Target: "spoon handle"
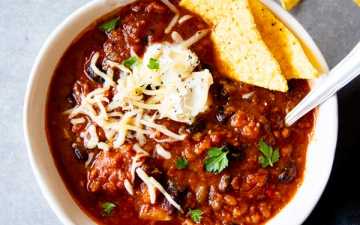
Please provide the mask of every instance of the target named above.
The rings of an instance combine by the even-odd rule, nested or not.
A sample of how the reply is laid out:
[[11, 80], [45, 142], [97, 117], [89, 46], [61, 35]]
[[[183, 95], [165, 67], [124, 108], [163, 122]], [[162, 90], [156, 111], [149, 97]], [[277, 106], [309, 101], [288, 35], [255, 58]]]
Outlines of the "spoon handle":
[[290, 126], [307, 113], [316, 107], [324, 102], [332, 96], [338, 91], [359, 75], [360, 75], [360, 41], [351, 52], [337, 65], [329, 72], [327, 76], [324, 76], [306, 97], [294, 108], [286, 115], [285, 122], [287, 126]]

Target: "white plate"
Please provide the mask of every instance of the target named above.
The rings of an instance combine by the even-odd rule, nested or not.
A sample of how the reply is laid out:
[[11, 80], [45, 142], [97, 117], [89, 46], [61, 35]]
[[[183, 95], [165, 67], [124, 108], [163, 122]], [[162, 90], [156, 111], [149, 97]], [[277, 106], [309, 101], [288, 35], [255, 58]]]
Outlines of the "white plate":
[[[72, 198], [66, 188], [57, 170], [48, 145], [45, 130], [45, 109], [48, 90], [52, 75], [61, 57], [74, 39], [88, 26], [101, 16], [110, 12], [115, 8], [130, 2], [129, 0], [97, 0], [89, 3], [71, 15], [53, 32], [44, 45], [37, 58], [30, 77], [25, 98], [24, 117], [24, 133], [31, 165], [42, 192], [51, 207], [63, 224], [68, 225], [74, 224], [85, 225], [94, 223], [79, 207]], [[338, 119], [336, 98], [335, 96], [319, 107], [313, 138], [308, 149], [305, 174], [303, 183], [290, 203], [278, 214], [266, 224], [273, 225], [297, 225], [302, 223], [310, 213], [319, 199], [327, 183], [332, 168], [337, 138]], [[294, 32], [312, 52], [324, 71], [328, 69], [325, 59], [310, 36], [300, 24], [288, 13], [271, 0], [262, 1]]]

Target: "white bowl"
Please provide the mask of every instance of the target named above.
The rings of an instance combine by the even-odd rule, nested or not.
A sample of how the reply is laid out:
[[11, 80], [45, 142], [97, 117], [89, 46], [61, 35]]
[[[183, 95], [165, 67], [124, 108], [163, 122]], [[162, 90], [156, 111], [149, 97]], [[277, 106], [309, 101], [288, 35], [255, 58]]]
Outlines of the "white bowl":
[[[34, 174], [43, 194], [51, 207], [63, 224], [67, 225], [74, 224], [95, 224], [92, 220], [80, 209], [68, 192], [57, 170], [48, 145], [45, 130], [45, 109], [48, 90], [52, 75], [61, 57], [74, 39], [88, 26], [101, 16], [110, 13], [113, 9], [132, 1], [126, 0], [95, 0], [78, 10], [70, 16], [53, 32], [44, 45], [37, 58], [30, 77], [25, 98], [24, 117], [24, 132], [29, 156]], [[337, 138], [338, 119], [337, 108], [337, 98], [333, 97], [321, 106], [318, 111], [314, 133], [307, 154], [306, 168], [303, 183], [289, 204], [266, 224], [273, 225], [294, 225], [301, 224], [311, 212], [319, 199], [327, 183], [332, 167]], [[310, 36], [300, 24], [288, 13], [271, 0], [262, 0], [298, 37], [299, 37], [312, 53], [324, 72], [328, 71], [328, 67], [323, 56]]]

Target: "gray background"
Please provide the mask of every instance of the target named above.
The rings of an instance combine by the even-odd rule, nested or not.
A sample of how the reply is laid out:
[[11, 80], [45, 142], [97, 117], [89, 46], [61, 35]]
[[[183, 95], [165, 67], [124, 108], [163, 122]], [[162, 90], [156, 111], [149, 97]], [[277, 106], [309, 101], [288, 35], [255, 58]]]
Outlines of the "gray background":
[[[0, 225], [10, 224], [15, 225], [22, 224], [55, 225], [60, 223], [48, 206], [41, 194], [31, 171], [24, 143], [22, 127], [22, 117], [23, 99], [26, 85], [31, 67], [40, 48], [51, 31], [68, 15], [88, 1], [89, 0], [0, 0], [0, 119], [0, 133], [2, 134], [0, 144]], [[350, 87], [340, 93], [340, 137], [335, 169], [328, 187], [318, 206], [306, 224], [351, 224], [360, 224], [360, 205], [358, 200], [359, 194], [354, 190], [354, 194], [339, 195], [338, 190], [344, 191], [342, 182], [349, 182], [345, 177], [353, 168], [349, 165], [355, 153], [350, 153], [360, 144], [353, 131], [359, 128], [355, 116], [360, 114], [360, 110], [356, 109], [357, 101], [360, 97], [359, 89], [360, 81], [356, 80]], [[335, 65], [360, 39], [360, 8], [356, 7], [351, 0], [304, 0], [303, 4], [292, 12], [307, 29], [321, 48], [330, 66]], [[354, 180], [346, 184], [354, 187]]]

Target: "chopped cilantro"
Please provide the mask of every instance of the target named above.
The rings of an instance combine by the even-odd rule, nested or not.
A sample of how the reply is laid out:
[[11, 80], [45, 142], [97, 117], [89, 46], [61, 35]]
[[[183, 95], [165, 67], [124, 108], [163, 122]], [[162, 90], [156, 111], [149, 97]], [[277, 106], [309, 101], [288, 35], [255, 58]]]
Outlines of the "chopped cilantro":
[[120, 20], [119, 18], [115, 18], [113, 19], [108, 21], [100, 25], [99, 28], [101, 30], [108, 33], [109, 32], [110, 32], [116, 28], [119, 24]]
[[262, 138], [259, 142], [259, 148], [258, 148], [263, 155], [258, 158], [259, 162], [263, 168], [269, 167], [267, 166], [273, 167], [275, 163], [279, 160], [280, 156], [279, 150], [277, 147], [274, 151], [273, 148], [264, 142]]
[[202, 214], [203, 214], [201, 210], [199, 209], [190, 209], [189, 212], [191, 219], [196, 223], [200, 223], [202, 218]]
[[114, 203], [110, 202], [105, 202], [101, 204], [102, 212], [103, 215], [105, 216], [109, 216], [111, 215], [114, 208], [116, 208], [116, 205]]
[[158, 70], [160, 68], [159, 61], [159, 60], [152, 58], [150, 58], [149, 63], [147, 66], [149, 67], [147, 68], [154, 70]]
[[176, 168], [179, 169], [183, 169], [187, 168], [188, 164], [188, 161], [187, 160], [183, 158], [180, 158], [176, 160]]
[[128, 68], [131, 69], [132, 66], [137, 62], [138, 58], [135, 56], [131, 56], [133, 57], [130, 57], [127, 59], [123, 61], [123, 65]]
[[205, 168], [207, 172], [218, 173], [222, 172], [227, 166], [228, 168], [229, 161], [227, 157], [227, 156], [229, 152], [225, 147], [220, 148], [215, 147], [211, 148], [210, 148], [207, 153], [207, 157], [205, 161]]

